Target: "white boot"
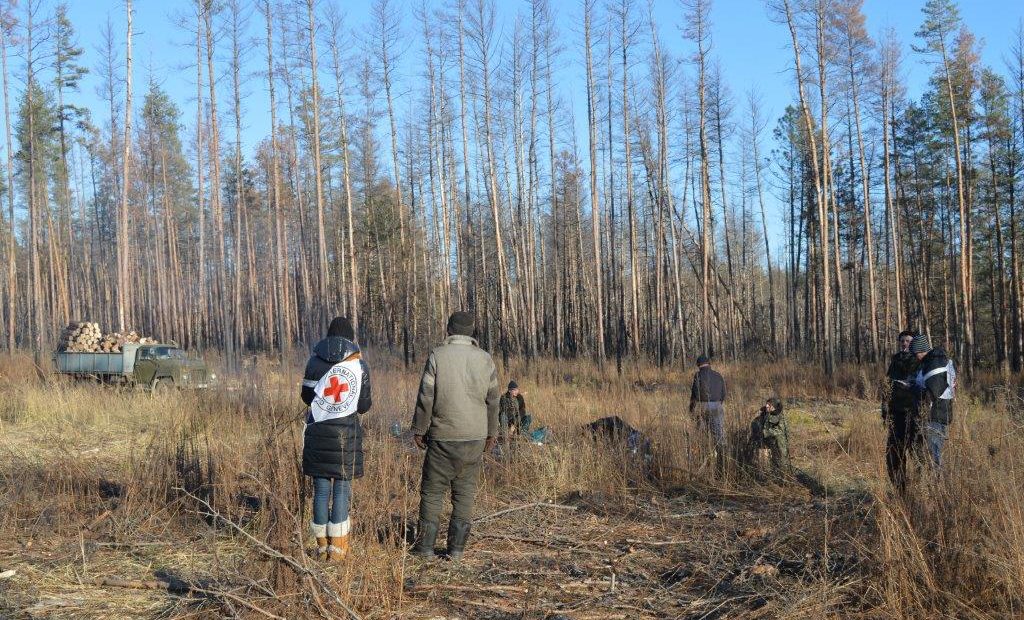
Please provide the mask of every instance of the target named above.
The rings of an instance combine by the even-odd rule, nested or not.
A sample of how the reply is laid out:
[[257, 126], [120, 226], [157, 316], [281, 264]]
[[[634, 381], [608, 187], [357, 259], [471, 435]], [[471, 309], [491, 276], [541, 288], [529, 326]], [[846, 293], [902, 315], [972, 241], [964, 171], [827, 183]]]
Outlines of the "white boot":
[[349, 542], [348, 537], [350, 530], [350, 519], [347, 519], [341, 523], [327, 523], [326, 530], [329, 541], [327, 552], [328, 560], [332, 562], [339, 562], [348, 554], [349, 548]]
[[327, 555], [329, 547], [327, 536], [327, 524], [318, 524], [311, 522], [310, 527], [311, 535], [315, 538], [317, 546], [315, 551], [317, 559], [325, 559]]

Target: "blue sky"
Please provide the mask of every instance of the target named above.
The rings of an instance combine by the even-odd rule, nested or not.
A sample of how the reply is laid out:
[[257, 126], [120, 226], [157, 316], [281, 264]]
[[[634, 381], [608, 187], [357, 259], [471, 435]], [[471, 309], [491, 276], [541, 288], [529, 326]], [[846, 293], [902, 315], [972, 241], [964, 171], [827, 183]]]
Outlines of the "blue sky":
[[[741, 94], [753, 87], [763, 95], [767, 117], [774, 119], [793, 98], [790, 66], [792, 59], [786, 28], [769, 20], [761, 0], [717, 0], [712, 7], [713, 55], [720, 60], [723, 74], [733, 93]], [[184, 110], [189, 110], [194, 91], [193, 51], [186, 33], [174, 23], [191, 12], [188, 0], [135, 0], [135, 85], [141, 90], [152, 72]], [[1001, 71], [1015, 29], [1024, 14], [1024, 2], [1009, 0], [972, 0], [959, 3], [963, 21], [984, 41], [983, 61]], [[920, 93], [930, 71], [908, 47], [921, 21], [920, 8], [925, 0], [865, 0], [869, 31], [875, 35], [892, 26], [906, 46], [905, 71], [912, 96]], [[100, 61], [101, 30], [109, 17], [123, 46], [124, 4], [117, 0], [71, 0], [70, 13], [85, 51], [85, 64], [92, 68]], [[558, 26], [565, 50], [565, 78], [583, 81], [580, 27], [576, 26], [580, 13], [579, 2], [556, 1], [552, 3], [559, 18]], [[690, 43], [682, 39], [679, 29], [683, 12], [677, 0], [654, 0], [654, 10], [666, 48], [677, 56], [690, 51]], [[265, 135], [268, 123], [263, 121], [266, 104], [265, 88], [259, 76], [252, 76], [247, 100], [250, 140]], [[411, 40], [401, 65], [406, 75], [419, 69], [420, 36], [410, 11], [414, 2], [397, 1], [407, 13], [403, 33]], [[334, 2], [342, 8], [352, 29], [368, 23], [370, 0], [321, 0], [323, 5]], [[98, 80], [94, 71], [83, 83], [81, 101], [97, 111], [106, 109], [95, 92]], [[511, 32], [507, 22], [518, 7], [526, 8], [527, 2], [499, 1], [506, 35]], [[262, 70], [262, 51], [257, 49], [252, 57], [251, 71]], [[261, 35], [261, 16], [254, 12], [251, 27], [253, 36]], [[637, 1], [640, 15], [646, 11], [643, 0]]]
[[[769, 129], [794, 95], [787, 29], [769, 20], [762, 0], [717, 0], [712, 9], [713, 56], [720, 61], [724, 78], [737, 99], [738, 115], [746, 92], [752, 88], [761, 94]], [[189, 0], [135, 0], [135, 81], [138, 102], [152, 73], [183, 110], [186, 125], [194, 118], [194, 52], [187, 33], [175, 24], [182, 17], [192, 14]], [[960, 7], [963, 22], [983, 41], [982, 62], [1005, 73], [1003, 58], [1008, 53], [1015, 30], [1024, 14], [1024, 2], [1007, 0], [961, 0]], [[904, 46], [904, 75], [911, 96], [919, 96], [931, 71], [909, 47], [920, 24], [922, 0], [865, 0], [869, 32], [877, 38], [884, 29], [893, 27]], [[579, 1], [553, 1], [564, 55], [562, 80], [580, 84], [580, 88], [562, 87], [563, 96], [569, 94], [578, 124], [585, 120], [583, 90], [582, 34]], [[71, 0], [70, 12], [85, 52], [85, 64], [94, 70], [100, 60], [101, 31], [109, 15], [119, 42], [123, 46], [124, 8], [120, 0]], [[267, 135], [269, 124], [265, 83], [257, 71], [263, 71], [263, 52], [258, 46], [250, 55], [249, 69], [252, 73], [245, 100], [246, 116], [245, 141], [250, 145]], [[679, 27], [684, 12], [677, 0], [654, 0], [654, 11], [666, 50], [678, 58], [691, 52], [692, 44], [682, 38]], [[421, 36], [411, 12], [412, 1], [397, 0], [405, 14], [403, 33], [408, 42], [399, 67], [399, 78], [408, 77], [420, 82]], [[321, 0], [322, 4], [336, 3], [343, 9], [350, 30], [368, 25], [370, 0]], [[84, 80], [79, 101], [93, 109], [98, 123], [104, 121], [105, 105], [95, 91], [99, 79], [94, 72]], [[511, 16], [528, 5], [525, 1], [500, 0], [499, 23], [505, 37], [511, 36]], [[253, 11], [250, 27], [253, 37], [262, 36], [262, 17]], [[224, 80], [220, 109], [228, 110], [228, 82]], [[637, 0], [638, 18], [646, 14], [645, 0]], [[397, 104], [399, 111], [409, 109], [409, 100]], [[219, 66], [226, 68], [223, 56]]]

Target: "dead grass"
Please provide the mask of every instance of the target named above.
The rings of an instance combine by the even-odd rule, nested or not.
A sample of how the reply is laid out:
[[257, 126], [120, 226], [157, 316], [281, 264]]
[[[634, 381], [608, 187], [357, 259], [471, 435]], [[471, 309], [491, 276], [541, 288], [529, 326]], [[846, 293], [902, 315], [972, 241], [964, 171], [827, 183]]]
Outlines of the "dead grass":
[[[305, 554], [309, 488], [298, 469], [302, 423], [294, 369], [261, 362], [217, 393], [174, 395], [162, 402], [141, 394], [39, 378], [20, 360], [0, 362], [0, 571], [17, 571], [0, 582], [0, 616], [22, 618], [347, 617], [346, 608], [362, 618], [624, 618], [1015, 617], [1024, 599], [1024, 452], [1013, 389], [962, 391], [943, 476], [920, 470], [908, 498], [897, 498], [886, 483], [874, 369], [843, 368], [832, 382], [811, 368], [788, 362], [734, 364], [723, 369], [730, 386], [727, 429], [734, 442], [744, 437], [757, 406], [771, 393], [786, 398], [797, 478], [785, 481], [753, 471], [733, 452], [724, 472], [716, 472], [704, 432], [685, 413], [691, 369], [625, 366], [623, 375], [582, 362], [514, 360], [502, 375], [520, 382], [537, 423], [550, 427], [554, 438], [548, 446], [519, 445], [487, 461], [477, 513], [481, 519], [463, 564], [416, 562], [405, 551], [418, 504], [420, 452], [387, 432], [392, 422], [409, 420], [418, 377], [388, 357], [369, 355], [374, 368], [374, 410], [366, 416], [366, 477], [354, 484], [354, 554], [340, 566], [317, 565]], [[616, 414], [654, 439], [655, 468], [648, 472], [615, 447], [594, 441], [579, 430], [586, 421]]]

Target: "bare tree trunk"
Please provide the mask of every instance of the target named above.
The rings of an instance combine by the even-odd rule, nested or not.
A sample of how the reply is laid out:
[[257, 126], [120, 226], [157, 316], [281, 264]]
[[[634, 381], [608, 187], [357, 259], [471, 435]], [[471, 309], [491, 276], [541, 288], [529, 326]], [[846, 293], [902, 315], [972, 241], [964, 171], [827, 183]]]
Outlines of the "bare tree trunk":
[[[243, 263], [241, 254], [242, 242], [243, 222], [246, 218], [246, 193], [244, 185], [243, 162], [241, 136], [241, 119], [240, 64], [242, 29], [240, 0], [230, 0], [231, 18], [231, 40], [232, 48], [231, 65], [233, 104], [235, 131], [235, 151], [234, 155], [235, 175], [235, 223], [233, 249], [234, 277], [232, 302], [230, 315], [234, 318], [231, 334], [225, 334], [225, 340], [233, 340], [233, 348], [240, 353], [245, 345], [244, 332], [244, 323], [242, 313], [242, 283]], [[251, 283], [255, 274], [247, 273], [246, 281]]]
[[357, 276], [353, 208], [353, 201], [350, 168], [348, 128], [347, 117], [343, 95], [344, 88], [342, 79], [339, 35], [341, 28], [340, 21], [336, 18], [330, 22], [331, 36], [330, 41], [334, 76], [336, 83], [336, 95], [338, 110], [340, 133], [339, 137], [343, 168], [343, 179], [346, 209], [348, 264], [350, 272], [349, 311], [351, 321], [358, 337], [359, 331], [359, 280]]
[[590, 208], [594, 250], [594, 318], [597, 329], [595, 351], [598, 364], [604, 366], [604, 298], [601, 256], [601, 209], [598, 203], [597, 188], [597, 119], [594, 83], [594, 63], [591, 51], [591, 26], [593, 22], [594, 0], [584, 0], [584, 44], [587, 49], [587, 131], [590, 150]]
[[10, 107], [10, 93], [8, 81], [7, 50], [9, 31], [9, 25], [4, 19], [0, 24], [0, 59], [2, 63], [6, 150], [6, 166], [8, 219], [9, 225], [7, 244], [7, 283], [8, 287], [7, 306], [7, 336], [6, 340], [8, 352], [13, 352], [17, 345], [15, 330], [18, 288], [16, 250], [14, 196], [13, 152]]
[[483, 93], [483, 127], [485, 136], [485, 153], [487, 160], [489, 200], [491, 207], [496, 253], [498, 265], [499, 345], [504, 356], [508, 354], [507, 328], [507, 318], [508, 292], [506, 259], [502, 238], [502, 226], [499, 210], [500, 196], [498, 192], [497, 170], [492, 135], [492, 111], [490, 66], [491, 42], [493, 31], [494, 7], [486, 0], [477, 0], [474, 27], [482, 73], [481, 77]]
[[622, 0], [619, 8], [621, 24], [621, 32], [622, 102], [623, 142], [624, 149], [626, 206], [628, 215], [629, 239], [631, 308], [630, 314], [631, 338], [631, 349], [634, 356], [639, 355], [639, 269], [637, 261], [637, 227], [633, 191], [632, 157], [631, 150], [632, 133], [629, 102], [630, 95], [629, 88], [628, 53], [631, 40], [629, 17], [631, 11], [630, 0]]
[[883, 43], [881, 64], [881, 94], [880, 109], [882, 124], [881, 130], [883, 141], [883, 169], [884, 197], [886, 208], [886, 215], [889, 227], [894, 275], [895, 305], [895, 323], [902, 327], [905, 323], [902, 274], [902, 253], [899, 241], [898, 215], [894, 203], [894, 192], [892, 187], [891, 138], [895, 129], [895, 121], [894, 104], [896, 85], [895, 73], [898, 60], [898, 49], [891, 37]]
[[971, 282], [971, 245], [968, 233], [969, 220], [971, 216], [970, 209], [965, 193], [959, 122], [957, 111], [957, 100], [954, 94], [952, 82], [950, 62], [944, 44], [940, 47], [943, 66], [953, 132], [957, 196], [959, 211], [959, 236], [960, 244], [959, 261], [962, 313], [962, 327], [964, 339], [964, 348], [966, 355], [965, 366], [968, 374], [973, 372], [975, 360], [974, 333], [973, 292]]
[[281, 202], [278, 130], [276, 114], [275, 82], [273, 60], [273, 12], [270, 0], [264, 0], [262, 8], [266, 25], [266, 43], [267, 77], [269, 96], [271, 143], [271, 189], [274, 220], [274, 244], [276, 280], [274, 289], [276, 294], [278, 311], [277, 319], [279, 343], [282, 359], [287, 359], [292, 337], [292, 327], [290, 316], [291, 307], [287, 266], [288, 246]]
[[126, 61], [124, 141], [122, 145], [122, 173], [121, 202], [118, 218], [118, 277], [117, 296], [119, 329], [123, 331], [126, 327], [126, 309], [129, 277], [128, 216], [129, 204], [131, 143], [132, 137], [132, 23], [133, 17], [132, 0], [125, 0], [126, 18]]
[[324, 323], [326, 318], [326, 304], [328, 300], [328, 285], [331, 281], [328, 259], [325, 227], [321, 145], [320, 91], [317, 60], [316, 37], [315, 0], [306, 0], [308, 24], [307, 30], [309, 43], [313, 129], [312, 144], [316, 203], [317, 231], [318, 270], [316, 279], [317, 289], [314, 294], [319, 302], [309, 310], [315, 323]]
[[695, 0], [691, 5], [690, 36], [697, 44], [698, 51], [695, 60], [698, 66], [698, 82], [697, 86], [699, 122], [700, 179], [701, 183], [701, 253], [702, 267], [701, 271], [703, 304], [701, 341], [705, 354], [713, 356], [712, 321], [710, 305], [712, 239], [710, 235], [711, 221], [711, 195], [707, 130], [707, 63], [706, 59], [710, 42], [707, 20], [708, 6], [703, 0]]
[[749, 107], [751, 116], [751, 145], [754, 162], [754, 169], [756, 189], [760, 208], [765, 249], [765, 260], [768, 279], [769, 301], [769, 319], [772, 349], [777, 352], [778, 342], [776, 326], [776, 309], [774, 271], [771, 256], [762, 178], [762, 163], [759, 150], [759, 141], [762, 129], [762, 122], [760, 118], [760, 108], [755, 94], [751, 91], [748, 96]]
[[206, 240], [206, 209], [204, 187], [204, 131], [205, 117], [203, 103], [203, 66], [202, 57], [204, 30], [203, 19], [205, 11], [204, 0], [196, 0], [196, 72], [197, 76], [196, 125], [196, 159], [198, 229], [198, 246], [197, 277], [199, 281], [199, 305], [196, 323], [196, 337], [199, 342], [206, 343], [209, 337], [208, 330], [209, 320], [208, 313], [210, 308], [207, 289]]
[[[815, 184], [815, 193], [820, 232], [819, 236], [822, 285], [821, 303], [823, 326], [822, 339], [824, 370], [830, 377], [835, 369], [835, 355], [831, 329], [832, 321], [832, 302], [830, 286], [829, 236], [828, 217], [828, 189], [824, 183], [819, 156], [818, 142], [809, 104], [805, 92], [800, 50], [795, 19], [789, 0], [782, 0], [782, 6], [791, 37], [792, 48], [794, 52], [796, 74], [800, 103], [806, 127], [808, 140], [811, 150], [812, 167]], [[823, 149], [823, 157], [829, 157], [827, 150]], [[823, 127], [822, 132], [827, 134], [827, 129]]]
[[230, 295], [227, 272], [227, 258], [225, 236], [225, 216], [221, 200], [221, 168], [219, 123], [216, 94], [216, 75], [213, 62], [214, 53], [213, 20], [214, 0], [205, 0], [204, 8], [205, 44], [210, 110], [210, 160], [212, 168], [210, 202], [217, 233], [218, 264], [217, 277], [218, 316], [220, 332], [219, 341], [224, 346], [228, 366], [232, 368], [237, 364], [234, 348], [234, 340], [231, 335], [234, 330], [234, 319], [231, 315], [229, 304]]
[[869, 182], [869, 169], [866, 161], [863, 134], [861, 126], [859, 92], [854, 49], [854, 36], [847, 25], [847, 41], [848, 65], [858, 152], [861, 175], [862, 194], [865, 234], [865, 250], [868, 274], [869, 304], [869, 321], [871, 342], [872, 360], [877, 359], [881, 352], [878, 337], [877, 306], [875, 280], [874, 246], [873, 239], [871, 201]]

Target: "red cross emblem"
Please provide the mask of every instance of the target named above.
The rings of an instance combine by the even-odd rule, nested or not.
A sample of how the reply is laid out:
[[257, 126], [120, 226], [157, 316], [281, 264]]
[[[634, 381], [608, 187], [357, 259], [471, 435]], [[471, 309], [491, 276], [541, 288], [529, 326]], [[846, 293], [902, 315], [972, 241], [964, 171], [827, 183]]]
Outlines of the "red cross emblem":
[[336, 376], [331, 376], [329, 380], [329, 385], [324, 390], [324, 397], [326, 398], [330, 397], [333, 403], [337, 403], [341, 401], [344, 394], [349, 391], [349, 387], [348, 383], [342, 381]]

